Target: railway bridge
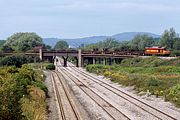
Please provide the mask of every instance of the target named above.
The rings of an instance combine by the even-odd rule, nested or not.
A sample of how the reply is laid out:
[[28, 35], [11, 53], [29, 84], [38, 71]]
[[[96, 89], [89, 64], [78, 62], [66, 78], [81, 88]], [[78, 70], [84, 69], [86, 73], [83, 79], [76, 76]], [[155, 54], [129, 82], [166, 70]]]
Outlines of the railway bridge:
[[13, 55], [23, 55], [32, 56], [35, 60], [38, 56], [42, 62], [47, 60], [53, 63], [56, 57], [62, 57], [62, 58], [64, 62], [64, 67], [68, 66], [67, 65], [68, 58], [73, 58], [75, 63], [77, 67], [82, 67], [86, 64], [99, 64], [110, 65], [114, 63], [120, 63], [122, 59], [127, 58], [131, 58], [137, 56], [138, 54], [127, 53], [114, 51], [85, 51], [78, 49], [80, 50], [53, 50], [39, 49], [39, 50], [35, 52], [17, 53], [0, 53], [0, 57], [8, 56]]
[[131, 58], [136, 56], [138, 55], [126, 54], [118, 54], [117, 52], [113, 51], [109, 52], [99, 51], [93, 52], [95, 51], [83, 51], [79, 49], [80, 50], [49, 50], [51, 51], [40, 49], [39, 52], [39, 56], [42, 61], [47, 60], [47, 59], [52, 62], [54, 61], [56, 56], [61, 57], [63, 57], [62, 58], [64, 62], [64, 67], [68, 66], [67, 65], [67, 61], [69, 57], [73, 57], [75, 59], [75, 63], [77, 67], [81, 67], [85, 65], [86, 64], [99, 64], [110, 65], [114, 63], [119, 63], [122, 59], [127, 58]]
[[[24, 55], [31, 56], [35, 59], [38, 57], [39, 57], [41, 61], [45, 61], [47, 60], [53, 63], [56, 57], [62, 57], [62, 58], [64, 62], [64, 67], [68, 66], [67, 65], [68, 58], [73, 58], [75, 63], [77, 67], [82, 67], [87, 64], [98, 64], [111, 65], [114, 63], [118, 64], [119, 63], [120, 63], [122, 59], [127, 58], [131, 58], [139, 56], [143, 58], [146, 58], [150, 56], [143, 56], [143, 54], [138, 52], [131, 52], [113, 51], [84, 51], [80, 49], [78, 50], [69, 50], [71, 49], [65, 50], [54, 50], [40, 49], [38, 50], [33, 52], [19, 53], [0, 53], [0, 57], [12, 55], [16, 55], [16, 54], [20, 55]], [[176, 57], [158, 57], [161, 59], [174, 59], [178, 57]], [[33, 60], [35, 61], [37, 60]]]

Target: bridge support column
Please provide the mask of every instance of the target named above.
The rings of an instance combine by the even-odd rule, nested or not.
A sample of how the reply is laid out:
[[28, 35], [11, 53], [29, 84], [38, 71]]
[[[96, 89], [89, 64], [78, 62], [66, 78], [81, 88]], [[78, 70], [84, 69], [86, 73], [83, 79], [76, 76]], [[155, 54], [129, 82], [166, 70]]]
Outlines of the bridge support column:
[[93, 64], [96, 64], [96, 59], [97, 58], [93, 57]]
[[83, 62], [82, 57], [81, 53], [82, 55], [81, 51], [82, 52], [80, 48], [78, 51], [78, 67], [82, 67]]
[[67, 62], [68, 56], [66, 57], [62, 56], [63, 60], [64, 60], [64, 64], [63, 67], [67, 67]]
[[85, 58], [83, 56], [81, 59], [81, 67], [84, 67], [84, 62]]
[[98, 58], [98, 64], [101, 64], [101, 58]]
[[112, 64], [116, 64], [115, 58], [112, 59]]
[[77, 57], [75, 57], [76, 63], [76, 67], [79, 67], [79, 61]]
[[115, 60], [115, 64], [119, 64], [118, 59], [117, 57]]
[[109, 65], [112, 65], [112, 60], [113, 59], [109, 58]]
[[42, 49], [39, 49], [39, 57], [42, 62], [43, 59], [43, 54]]
[[103, 65], [106, 65], [106, 58], [103, 58]]

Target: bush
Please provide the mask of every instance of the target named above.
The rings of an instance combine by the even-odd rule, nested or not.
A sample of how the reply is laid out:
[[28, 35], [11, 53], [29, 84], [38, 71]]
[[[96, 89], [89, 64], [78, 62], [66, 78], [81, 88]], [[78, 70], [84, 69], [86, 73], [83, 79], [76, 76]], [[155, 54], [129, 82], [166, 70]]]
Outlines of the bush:
[[159, 86], [161, 82], [159, 80], [153, 79], [151, 79], [146, 82], [147, 86]]
[[[18, 55], [14, 55], [10, 56], [7, 56], [1, 59], [0, 62], [0, 66], [15, 66], [19, 68], [24, 64], [31, 63], [35, 62], [34, 61], [34, 58], [32, 56]], [[36, 57], [35, 59], [38, 61]]]
[[[104, 69], [108, 68], [108, 66], [100, 65], [101, 64], [98, 64], [94, 65], [90, 65], [86, 66], [86, 70], [90, 72], [93, 72], [99, 74], [103, 74], [106, 70]], [[109, 66], [109, 68], [110, 68], [110, 67]]]
[[175, 50], [171, 52], [171, 56], [180, 56], [180, 50]]
[[129, 58], [122, 60], [121, 65], [124, 66], [137, 66], [139, 63], [140, 62], [142, 61], [142, 58], [138, 57], [134, 58], [130, 58], [129, 60]]
[[29, 95], [25, 97], [21, 98], [20, 102], [21, 104], [22, 115], [26, 118], [24, 119], [31, 120], [46, 120], [47, 118], [47, 113], [46, 108], [45, 97], [46, 99], [44, 92], [40, 89], [36, 87], [32, 86], [28, 86], [28, 91]]
[[47, 96], [47, 94], [48, 90], [45, 84], [41, 81], [35, 81], [37, 82], [32, 82], [33, 86], [35, 86], [39, 88], [45, 92]]
[[169, 94], [168, 95], [168, 99], [169, 99], [173, 102], [177, 104], [179, 107], [180, 105], [180, 84], [177, 85], [171, 88]]
[[51, 63], [50, 63], [46, 65], [46, 69], [49, 70], [55, 70], [55, 65]]
[[[40, 75], [40, 72], [33, 70], [30, 66], [25, 64], [21, 68], [11, 67], [4, 67], [0, 68], [0, 116], [0, 120], [12, 120], [10, 119], [16, 120], [20, 120], [26, 118], [24, 119], [29, 119], [36, 120], [33, 118], [37, 118], [39, 120], [46, 118], [45, 114], [46, 112], [45, 96], [45, 92], [47, 92], [47, 88], [46, 87], [43, 83], [43, 79], [42, 72]], [[42, 116], [41, 118], [38, 116]], [[32, 115], [33, 117], [30, 116]]]

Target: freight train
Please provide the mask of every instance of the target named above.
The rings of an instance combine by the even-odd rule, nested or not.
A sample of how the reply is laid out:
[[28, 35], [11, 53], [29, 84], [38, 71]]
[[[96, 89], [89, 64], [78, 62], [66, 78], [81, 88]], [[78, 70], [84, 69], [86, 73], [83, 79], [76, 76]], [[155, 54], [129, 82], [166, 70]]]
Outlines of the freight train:
[[161, 56], [169, 56], [171, 52], [164, 47], [146, 47], [144, 51], [140, 51], [128, 50], [124, 51], [117, 49], [110, 50], [107, 48], [102, 49], [104, 50], [100, 50], [97, 48], [94, 49], [89, 51], [83, 51], [84, 54], [107, 54], [122, 55], [134, 55], [143, 56], [145, 55], [150, 56], [154, 55]]
[[158, 55], [165, 56], [169, 56], [171, 52], [170, 51], [165, 49], [165, 47], [146, 47], [145, 50], [144, 54], [147, 55]]

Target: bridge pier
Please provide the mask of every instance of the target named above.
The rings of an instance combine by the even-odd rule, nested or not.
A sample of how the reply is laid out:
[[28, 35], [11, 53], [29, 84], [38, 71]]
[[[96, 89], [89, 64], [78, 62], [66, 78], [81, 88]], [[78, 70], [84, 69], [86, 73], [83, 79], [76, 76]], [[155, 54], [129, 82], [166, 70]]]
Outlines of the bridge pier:
[[82, 52], [80, 48], [78, 51], [78, 67], [82, 67], [84, 63], [83, 64], [83, 59], [81, 53], [82, 55]]
[[98, 58], [98, 64], [101, 64], [101, 58]]
[[97, 58], [93, 57], [93, 64], [96, 64], [96, 59]]
[[79, 67], [79, 61], [77, 57], [74, 57], [76, 61], [76, 67]]
[[62, 56], [64, 63], [63, 67], [67, 67], [67, 64], [68, 56], [66, 57]]
[[39, 49], [39, 56], [41, 62], [43, 59], [43, 54], [42, 49], [43, 48]]
[[109, 65], [112, 65], [112, 58], [109, 58]]
[[103, 58], [103, 65], [106, 65], [106, 58]]

